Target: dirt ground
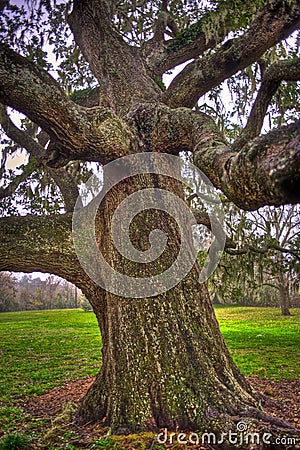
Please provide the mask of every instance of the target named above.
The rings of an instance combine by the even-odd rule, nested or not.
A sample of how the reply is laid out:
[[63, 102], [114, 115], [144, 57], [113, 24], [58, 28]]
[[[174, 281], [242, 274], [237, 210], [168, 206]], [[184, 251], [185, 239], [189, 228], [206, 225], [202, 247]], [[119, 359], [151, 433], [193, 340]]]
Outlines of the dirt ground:
[[[267, 414], [281, 419], [290, 423], [300, 429], [300, 419], [299, 414], [300, 408], [300, 381], [287, 381], [289, 380], [273, 381], [254, 376], [248, 378], [253, 387], [267, 397], [267, 401], [264, 405], [264, 409]], [[43, 395], [31, 398], [25, 406], [26, 413], [27, 412], [36, 418], [52, 419], [61, 413], [63, 406], [70, 402], [78, 404], [95, 378], [90, 377], [82, 380], [71, 382], [55, 388]], [[105, 429], [99, 424], [88, 424], [81, 427], [73, 425], [73, 430], [75, 426], [77, 438], [71, 442], [74, 446], [80, 445], [80, 448], [85, 448], [93, 441], [101, 436], [105, 436]], [[132, 444], [124, 445], [127, 450], [136, 446]], [[205, 448], [200, 446], [191, 446], [198, 449]]]

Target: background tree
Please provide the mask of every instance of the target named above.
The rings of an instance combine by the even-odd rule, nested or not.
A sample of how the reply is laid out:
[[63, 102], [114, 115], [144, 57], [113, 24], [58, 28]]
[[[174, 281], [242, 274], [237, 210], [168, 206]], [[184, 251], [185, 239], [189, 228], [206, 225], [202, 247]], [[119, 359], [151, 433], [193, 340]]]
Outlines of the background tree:
[[[75, 0], [69, 4], [53, 4], [49, 1], [16, 3], [1, 1], [2, 41], [0, 48], [0, 100], [2, 104], [0, 122], [6, 135], [2, 161], [3, 183], [1, 193], [4, 217], [0, 220], [1, 246], [0, 269], [30, 272], [36, 270], [59, 275], [79, 287], [91, 303], [99, 323], [103, 342], [101, 371], [80, 407], [77, 417], [80, 422], [99, 420], [110, 426], [114, 433], [163, 427], [224, 432], [234, 428], [236, 422], [246, 416], [254, 427], [259, 427], [257, 419], [283, 427], [286, 435], [290, 426], [265, 415], [259, 408], [259, 399], [232, 361], [218, 328], [206, 287], [198, 284], [200, 267], [196, 264], [188, 275], [168, 292], [149, 298], [123, 298], [104, 290], [89, 278], [78, 261], [71, 238], [72, 213], [78, 194], [78, 186], [90, 169], [89, 162], [105, 164], [123, 156], [140, 152], [166, 153], [177, 155], [183, 151], [193, 152], [193, 161], [227, 197], [240, 207], [252, 210], [264, 205], [277, 205], [299, 202], [299, 121], [277, 128], [258, 138], [266, 112], [282, 82], [296, 82], [299, 78], [298, 44], [294, 38], [283, 46], [288, 50], [284, 56], [279, 52], [280, 44], [300, 26], [300, 5], [298, 1], [214, 1], [205, 3], [180, 1], [122, 2], [103, 0]], [[107, 194], [97, 214], [96, 231], [98, 246], [111, 266], [129, 276], [147, 277], [166, 270], [177, 257], [181, 243], [176, 224], [170, 215], [158, 210], [144, 211], [135, 218], [131, 231], [132, 241], [141, 252], [149, 248], [149, 233], [159, 227], [168, 238], [168, 247], [155, 264], [146, 267], [124, 259], [115, 249], [110, 227], [115, 208], [132, 192], [146, 188], [161, 188], [183, 198], [182, 186], [168, 177], [146, 175], [122, 181]], [[255, 73], [257, 87], [247, 123], [233, 143], [228, 143], [211, 115], [193, 109], [205, 94], [216, 97], [222, 82], [240, 72], [235, 83], [242, 85]], [[20, 147], [30, 155], [18, 173], [13, 174], [5, 169], [6, 157]], [[181, 63], [187, 63], [166, 90], [161, 77]], [[12, 121], [11, 108], [26, 116], [18, 126]], [[57, 59], [55, 68], [47, 58], [46, 44], [51, 46]], [[18, 200], [22, 196], [24, 204], [22, 210], [11, 196], [12, 192]], [[245, 70], [256, 63], [260, 70]]]
[[232, 205], [228, 205], [226, 217], [228, 236], [233, 245], [225, 251], [220, 265], [210, 281], [212, 287], [224, 301], [235, 302], [240, 302], [244, 304], [280, 305], [283, 315], [289, 315], [289, 306], [291, 302], [291, 295], [296, 294], [299, 288], [299, 260], [300, 256], [299, 243], [299, 205], [274, 208], [266, 207], [254, 212], [248, 213], [238, 209]]
[[10, 311], [41, 309], [74, 308], [81, 306], [82, 296], [81, 292], [76, 292], [77, 288], [70, 283], [55, 276], [51, 275], [44, 280], [38, 277], [34, 278], [31, 276], [26, 275], [17, 278], [6, 272], [1, 272], [0, 296], [1, 300], [1, 312]]
[[18, 309], [18, 305], [16, 301], [16, 296], [15, 281], [10, 273], [2, 272], [0, 274], [0, 312], [7, 311], [13, 311]]

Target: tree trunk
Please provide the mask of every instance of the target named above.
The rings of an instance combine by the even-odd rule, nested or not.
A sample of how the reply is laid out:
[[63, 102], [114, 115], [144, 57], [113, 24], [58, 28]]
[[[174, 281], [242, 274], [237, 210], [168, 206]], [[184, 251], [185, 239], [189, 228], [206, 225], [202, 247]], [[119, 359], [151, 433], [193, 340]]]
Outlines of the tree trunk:
[[279, 296], [281, 312], [283, 316], [289, 316], [291, 315], [289, 309], [290, 301], [289, 294], [289, 290], [286, 278], [282, 272], [280, 272], [279, 275], [278, 280]]
[[197, 286], [197, 268], [185, 280], [166, 294], [147, 299], [127, 299], [110, 295], [105, 316], [106, 332], [102, 333], [103, 344], [102, 355], [102, 369], [85, 398], [79, 411], [80, 422], [103, 421], [112, 428], [113, 433], [123, 433], [166, 427], [170, 429], [180, 429], [223, 430], [215, 423], [220, 415], [237, 416], [256, 403], [249, 385], [233, 363], [222, 337], [205, 286]]
[[[83, 401], [78, 412], [79, 423], [99, 421], [110, 427], [113, 433], [126, 433], [144, 430], [156, 430], [163, 427], [174, 429], [207, 430], [221, 432], [231, 427], [235, 429], [231, 416], [237, 416], [259, 404], [248, 383], [235, 365], [222, 338], [206, 286], [198, 282], [200, 269], [197, 263], [189, 273], [179, 284], [166, 292], [149, 298], [125, 298], [103, 291], [98, 301], [85, 292], [91, 302], [98, 317], [102, 336], [102, 368]], [[176, 222], [165, 211], [147, 210], [137, 215], [131, 228], [131, 240], [140, 251], [149, 248], [149, 233], [157, 227], [168, 235], [168, 249], [149, 268], [144, 264], [126, 261], [115, 251], [111, 236], [111, 220], [115, 209], [127, 195], [134, 191], [154, 187], [171, 191], [178, 196], [182, 196], [182, 188], [177, 181], [159, 176], [142, 175], [121, 183], [107, 194], [102, 206], [103, 210], [99, 226], [103, 238], [99, 237], [99, 246], [110, 266], [131, 276], [146, 277], [165, 270], [176, 259], [181, 243]]]

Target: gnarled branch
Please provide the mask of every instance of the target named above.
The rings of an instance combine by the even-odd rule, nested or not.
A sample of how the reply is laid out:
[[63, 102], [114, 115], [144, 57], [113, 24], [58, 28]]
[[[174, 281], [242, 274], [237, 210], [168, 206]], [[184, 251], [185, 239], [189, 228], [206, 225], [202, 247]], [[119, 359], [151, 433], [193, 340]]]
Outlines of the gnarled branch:
[[212, 54], [197, 59], [189, 64], [178, 74], [162, 97], [162, 101], [174, 108], [181, 106], [193, 107], [201, 96], [238, 71], [248, 66], [260, 58], [265, 51], [281, 40], [285, 38], [300, 25], [300, 4], [297, 2], [291, 4], [278, 0], [268, 4], [256, 17], [248, 31], [244, 33], [241, 37], [229, 40]]
[[[74, 274], [81, 270], [74, 250], [71, 233], [72, 227], [72, 215], [68, 214], [56, 216], [52, 215], [44, 216], [24, 216], [0, 218], [0, 270], [21, 271], [25, 272], [40, 271], [56, 274], [70, 280], [73, 266]], [[67, 271], [70, 271], [68, 277], [65, 276]]]
[[73, 9], [68, 20], [76, 41], [92, 71], [99, 81], [100, 85], [100, 106], [112, 108], [115, 112], [123, 114], [129, 110], [134, 102], [152, 100], [159, 97], [161, 92], [158, 86], [148, 74], [143, 62], [135, 48], [128, 45], [113, 27], [112, 3], [105, 0], [74, 0]]
[[219, 43], [233, 27], [232, 21], [228, 20], [218, 32], [218, 34], [213, 35], [208, 38], [203, 29], [208, 20], [213, 22], [214, 18], [220, 12], [216, 11], [211, 11], [203, 16], [199, 21], [180, 31], [176, 35], [173, 39], [166, 41], [163, 40], [164, 36], [164, 28], [168, 24], [167, 19], [170, 15], [162, 15], [160, 19], [164, 19], [164, 23], [159, 22], [156, 26], [160, 31], [159, 42], [154, 33], [154, 37], [143, 45], [142, 50], [143, 55], [146, 59], [147, 65], [154, 77], [160, 77], [169, 70], [189, 60], [194, 59]]
[[129, 152], [131, 144], [132, 135], [124, 122], [109, 111], [99, 108], [84, 108], [77, 105], [68, 98], [54, 79], [46, 72], [4, 45], [0, 45], [0, 101], [5, 104], [23, 113], [42, 128], [48, 134], [55, 145], [55, 149], [49, 157], [48, 164], [56, 167], [64, 165], [71, 160], [95, 160], [104, 164]]
[[228, 198], [239, 207], [248, 210], [253, 210], [265, 205], [273, 205], [277, 206], [288, 203], [296, 203], [300, 201], [300, 122], [279, 128], [249, 142], [238, 152], [234, 151], [228, 144], [211, 118], [205, 114], [195, 112], [187, 108], [172, 109], [162, 104], [150, 104], [146, 105], [139, 105], [131, 114], [138, 128], [141, 121], [147, 130], [147, 150], [158, 152], [162, 150], [169, 153], [177, 154], [181, 151], [192, 151], [195, 165], [206, 174], [215, 187], [221, 189]]
[[223, 191], [228, 198], [241, 208], [248, 210], [253, 210], [265, 205], [273, 205], [277, 206], [288, 203], [296, 203], [300, 201], [300, 120], [296, 123], [276, 129], [249, 142], [238, 152], [234, 152], [221, 138], [218, 130], [213, 131], [213, 124], [202, 137], [196, 146], [194, 152], [194, 162], [210, 179], [215, 186]]
[[[64, 278], [74, 284], [85, 292], [90, 294], [100, 295], [101, 289], [88, 276], [82, 268], [77, 258], [74, 247], [72, 237], [72, 214], [63, 214], [65, 215], [26, 216], [8, 217], [0, 218], [0, 271], [29, 272], [36, 271], [53, 274]], [[93, 298], [89, 298], [93, 303]], [[100, 318], [101, 310], [98, 318]]]

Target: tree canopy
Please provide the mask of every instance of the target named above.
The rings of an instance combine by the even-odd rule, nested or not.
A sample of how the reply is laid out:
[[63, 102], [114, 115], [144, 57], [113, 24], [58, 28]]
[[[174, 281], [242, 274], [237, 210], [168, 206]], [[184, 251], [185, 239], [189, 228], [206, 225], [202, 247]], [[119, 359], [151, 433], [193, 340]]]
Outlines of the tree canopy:
[[[134, 105], [152, 99], [147, 111], [160, 117], [157, 133], [152, 135], [152, 149], [165, 144], [155, 136], [162, 136], [159, 127], [168, 117], [168, 108], [195, 108], [200, 98], [199, 109], [214, 117], [227, 139], [220, 135], [220, 130], [203, 114], [192, 119], [186, 109], [176, 114], [191, 125], [168, 146], [174, 154], [182, 150], [194, 150], [194, 161], [226, 195], [242, 208], [253, 209], [266, 204], [280, 204], [298, 201], [299, 135], [297, 116], [299, 67], [298, 44], [299, 2], [184, 1], [118, 2], [74, 3], [73, 11], [69, 2], [25, 1], [21, 2], [1, 2], [1, 103], [25, 114], [20, 130], [16, 127], [3, 107], [1, 111], [1, 125], [7, 136], [2, 139], [2, 173], [4, 180], [1, 195], [5, 209], [13, 207], [9, 198], [15, 190], [21, 196], [26, 194], [30, 210], [47, 209], [56, 212], [59, 200], [64, 202], [67, 211], [72, 209], [80, 170], [87, 172], [85, 161], [106, 162], [134, 151], [132, 142], [135, 137], [122, 120]], [[6, 156], [18, 148], [24, 148], [31, 156], [15, 177], [5, 169]], [[162, 80], [163, 75], [181, 63], [186, 64], [166, 90]], [[277, 130], [251, 142], [259, 135], [266, 113], [271, 117], [271, 125]], [[210, 138], [200, 142], [193, 131], [194, 122], [198, 120], [200, 129], [206, 128]], [[94, 107], [98, 104], [110, 111], [101, 110], [100, 117], [95, 119], [95, 111], [90, 108], [83, 110], [78, 104]], [[226, 88], [234, 97], [224, 107], [220, 93]], [[117, 154], [111, 143], [122, 129], [122, 137]], [[92, 37], [98, 41], [98, 47], [90, 52], [88, 43]], [[32, 186], [44, 194], [42, 202], [34, 194]], [[168, 126], [175, 127], [177, 119], [174, 115]], [[94, 119], [100, 124], [97, 130], [90, 125]], [[80, 161], [80, 169], [73, 170], [75, 160]], [[104, 24], [111, 21], [110, 34]], [[93, 57], [94, 50], [100, 57]]]

